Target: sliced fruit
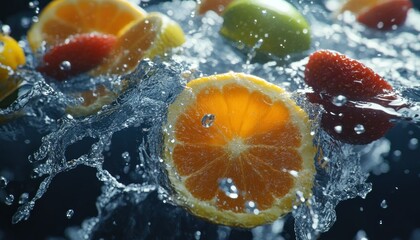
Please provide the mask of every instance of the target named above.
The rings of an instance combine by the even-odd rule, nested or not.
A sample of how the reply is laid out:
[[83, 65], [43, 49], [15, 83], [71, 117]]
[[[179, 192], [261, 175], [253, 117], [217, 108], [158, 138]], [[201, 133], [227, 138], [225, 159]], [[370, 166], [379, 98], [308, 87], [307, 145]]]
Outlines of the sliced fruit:
[[108, 56], [114, 46], [116, 41], [116, 37], [112, 35], [96, 34], [82, 34], [80, 35], [74, 35], [67, 39], [61, 44], [55, 46], [44, 55], [43, 58], [42, 65], [38, 67], [39, 71], [57, 80], [63, 80], [69, 77], [74, 76], [92, 69], [100, 64], [104, 58]]
[[412, 8], [413, 3], [409, 0], [369, 0], [365, 1], [361, 0], [350, 0], [345, 3], [341, 9], [341, 11], [350, 11], [354, 13], [357, 17], [357, 21], [371, 28], [382, 30], [391, 30], [395, 26], [403, 25], [407, 17], [408, 10]]
[[227, 5], [233, 1], [234, 0], [201, 0], [198, 4], [198, 12], [199, 14], [203, 14], [207, 12], [208, 11], [213, 11], [219, 14], [223, 12]]
[[284, 90], [257, 77], [239, 73], [228, 73], [196, 79], [188, 83], [185, 89], [169, 107], [166, 126], [164, 128], [164, 160], [169, 179], [180, 204], [197, 216], [218, 224], [248, 228], [271, 222], [291, 211], [294, 205], [300, 203], [296, 195], [310, 196], [313, 183], [315, 150], [310, 132], [310, 124], [306, 113], [293, 102]]
[[85, 116], [93, 114], [97, 112], [104, 106], [113, 102], [117, 97], [119, 95], [117, 91], [118, 87], [114, 87], [112, 91], [103, 85], [98, 85], [95, 89], [83, 91], [83, 92], [72, 94], [76, 98], [83, 98], [83, 103], [79, 105], [73, 105], [67, 107], [66, 112], [70, 114], [75, 117]]
[[270, 1], [262, 0], [236, 0], [227, 6], [222, 16], [224, 20], [220, 33], [226, 38], [236, 42], [245, 44], [249, 48], [255, 47], [261, 38], [262, 41], [261, 46], [257, 47], [257, 51], [281, 57], [294, 53], [298, 53], [309, 49], [311, 41], [310, 30], [309, 24], [296, 8], [289, 3], [283, 0], [274, 0]]
[[8, 35], [0, 34], [0, 83], [3, 83], [8, 78], [10, 69], [14, 70], [20, 65], [25, 64], [25, 56], [23, 50], [19, 45], [16, 40], [9, 36]]
[[[386, 108], [397, 107], [390, 104], [399, 98], [389, 83], [371, 69], [358, 61], [350, 58], [340, 53], [328, 50], [321, 50], [310, 55], [308, 63], [305, 70], [305, 81], [315, 92], [307, 95], [310, 102], [321, 104], [327, 112], [322, 115], [321, 125], [324, 129], [338, 140], [348, 143], [355, 144], [366, 144], [375, 140], [383, 136], [393, 125], [390, 121], [395, 117], [391, 114], [387, 113]], [[377, 107], [360, 107], [367, 104]]]
[[20, 82], [15, 79], [9, 78], [11, 71], [16, 70], [19, 65], [25, 64], [25, 56], [23, 50], [15, 40], [9, 36], [0, 33], [0, 109], [9, 106], [17, 97], [16, 93]]
[[104, 34], [108, 34], [117, 36], [120, 34], [120, 30], [130, 23], [137, 20], [145, 17], [146, 12], [136, 5], [126, 0], [54, 0], [39, 14], [39, 21], [32, 25], [27, 35], [30, 46], [34, 51], [38, 50], [44, 41], [48, 45], [52, 46], [63, 43], [69, 36], [79, 34], [96, 32]]
[[185, 37], [182, 28], [174, 21], [168, 17], [160, 13], [149, 13], [147, 17], [131, 24], [121, 31], [121, 35], [117, 41], [115, 47], [109, 57], [97, 68], [90, 72], [95, 75], [106, 73], [118, 74], [130, 72], [136, 67], [141, 59], [154, 57], [163, 54], [170, 49], [182, 45], [185, 41]]
[[370, 68], [367, 67], [359, 61], [350, 58], [343, 54], [329, 50], [320, 50], [311, 54], [305, 70], [305, 82], [317, 92], [322, 93], [324, 92], [333, 96], [344, 95], [348, 100], [363, 101], [374, 101], [379, 96], [387, 96], [393, 93], [392, 86], [384, 79]]

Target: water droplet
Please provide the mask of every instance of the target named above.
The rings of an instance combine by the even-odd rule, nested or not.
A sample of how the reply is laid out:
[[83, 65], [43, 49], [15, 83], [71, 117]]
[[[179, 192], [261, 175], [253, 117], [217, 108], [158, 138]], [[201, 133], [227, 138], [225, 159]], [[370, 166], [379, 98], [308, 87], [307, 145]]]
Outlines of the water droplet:
[[298, 177], [299, 173], [298, 172], [294, 170], [291, 170], [287, 172], [294, 177]]
[[334, 129], [337, 133], [341, 134], [339, 133], [342, 133], [342, 129], [343, 130], [341, 125], [338, 125], [334, 127]]
[[238, 190], [233, 181], [231, 178], [223, 178], [219, 180], [219, 188], [229, 197], [233, 199], [239, 198], [238, 197]]
[[357, 124], [354, 128], [354, 132], [355, 130], [356, 134], [360, 134], [359, 135], [365, 132], [365, 129], [363, 125], [362, 124]]
[[9, 25], [4, 24], [4, 25], [1, 26], [1, 32], [6, 35], [10, 35], [11, 31], [11, 29]]
[[356, 233], [355, 240], [368, 240], [366, 232], [364, 230], [360, 230]]
[[202, 118], [201, 123], [203, 127], [208, 128], [212, 126], [215, 120], [215, 115], [211, 114], [205, 114]]
[[7, 186], [8, 182], [8, 181], [4, 176], [0, 176], [0, 189], [3, 188], [5, 188]]
[[257, 215], [260, 213], [259, 209], [257, 208], [257, 204], [253, 201], [247, 201], [245, 204], [245, 208], [248, 213], [251, 213]]
[[72, 218], [74, 214], [74, 210], [72, 209], [68, 209], [70, 210], [67, 210], [66, 214], [66, 218], [69, 219], [71, 219]]
[[342, 95], [339, 95], [337, 96], [332, 99], [332, 103], [336, 106], [340, 107], [344, 105], [347, 101], [347, 98], [346, 97]]
[[39, 6], [39, 2], [37, 1], [30, 1], [28, 4], [29, 8], [32, 8], [33, 9]]
[[71, 70], [71, 64], [70, 62], [65, 60], [66, 61], [61, 62], [59, 68], [60, 66], [60, 70], [67, 71]]
[[417, 138], [411, 138], [409, 141], [408, 148], [411, 150], [416, 150], [418, 148], [419, 142]]
[[200, 231], [196, 231], [194, 234], [194, 236], [195, 240], [200, 240], [201, 238], [201, 232]]
[[121, 156], [122, 156], [123, 160], [126, 162], [130, 162], [131, 158], [129, 153], [127, 152], [123, 152]]
[[382, 29], [384, 27], [384, 23], [382, 22], [378, 22], [377, 27], [378, 29]]
[[7, 195], [4, 201], [5, 204], [8, 205], [12, 205], [14, 201], [14, 195], [12, 194], [8, 194], [10, 195]]
[[39, 18], [37, 16], [33, 16], [32, 18], [32, 22], [35, 23], [39, 21]]
[[297, 191], [296, 194], [298, 200], [303, 203], [304, 202], [307, 200], [305, 198], [303, 192], [299, 191]]
[[21, 205], [27, 203], [29, 198], [29, 193], [24, 192], [26, 193], [22, 193], [19, 198], [19, 204]]
[[395, 161], [397, 161], [401, 159], [402, 153], [400, 150], [395, 150], [392, 154], [392, 159]]
[[386, 209], [388, 206], [386, 200], [385, 199], [381, 201], [383, 202], [380, 203], [381, 208]]
[[383, 221], [381, 220], [379, 220], [379, 224], [382, 225], [383, 223]]

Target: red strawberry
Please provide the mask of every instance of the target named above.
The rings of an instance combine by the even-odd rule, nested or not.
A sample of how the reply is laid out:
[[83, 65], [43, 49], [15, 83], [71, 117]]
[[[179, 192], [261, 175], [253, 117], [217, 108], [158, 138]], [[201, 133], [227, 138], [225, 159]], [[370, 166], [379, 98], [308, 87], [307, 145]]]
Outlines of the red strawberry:
[[397, 26], [401, 25], [405, 22], [407, 15], [408, 10], [412, 8], [412, 4], [410, 0], [386, 0], [388, 1], [383, 1], [365, 11], [361, 13], [357, 16], [357, 21], [362, 23], [371, 28], [375, 28], [381, 30], [390, 30], [394, 25]]
[[[354, 144], [366, 144], [383, 136], [393, 124], [389, 121], [394, 117], [379, 108], [387, 108], [391, 102], [398, 99], [397, 95], [393, 90], [390, 84], [372, 70], [361, 63], [342, 54], [327, 50], [320, 50], [311, 55], [305, 70], [305, 82], [314, 89], [314, 93], [307, 94], [309, 101], [323, 105], [326, 111], [322, 116], [321, 125], [330, 135], [343, 142]], [[372, 104], [378, 108], [365, 108], [360, 106], [364, 104]]]
[[[55, 46], [44, 55], [42, 65], [37, 69], [41, 72], [58, 80], [63, 80], [69, 77], [83, 73], [90, 70], [99, 65], [112, 49], [116, 41], [116, 37], [112, 35], [96, 34], [83, 34], [79, 35], [75, 35], [68, 39], [63, 43]], [[65, 63], [66, 60], [70, 64]]]

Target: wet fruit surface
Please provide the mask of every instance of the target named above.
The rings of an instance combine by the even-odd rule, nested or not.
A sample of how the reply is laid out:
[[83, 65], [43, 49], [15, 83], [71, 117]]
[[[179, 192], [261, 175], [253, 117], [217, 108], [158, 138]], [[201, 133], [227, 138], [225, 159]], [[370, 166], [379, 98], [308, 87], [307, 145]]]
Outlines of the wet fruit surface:
[[88, 71], [99, 65], [110, 53], [116, 42], [116, 37], [112, 35], [94, 34], [82, 34], [78, 35], [72, 36], [63, 43], [53, 47], [43, 56], [43, 60], [41, 64], [38, 68], [39, 71], [57, 80], [63, 80], [68, 78]]
[[356, 15], [357, 21], [371, 28], [381, 30], [392, 30], [397, 28], [398, 26], [403, 25], [407, 17], [408, 11], [412, 8], [413, 4], [410, 0], [369, 0], [365, 1], [361, 0], [349, 0], [342, 7], [341, 11], [345, 11], [347, 10], [352, 12]]
[[305, 70], [305, 82], [312, 87], [314, 92], [308, 94], [308, 98], [311, 102], [321, 104], [327, 112], [322, 115], [322, 127], [337, 139], [347, 143], [358, 144], [365, 144], [382, 137], [393, 124], [389, 121], [394, 117], [385, 111], [393, 101], [398, 99], [398, 97], [389, 83], [371, 69], [358, 61], [337, 52], [326, 50], [320, 50], [311, 55]]
[[272, 1], [256, 0], [238, 0], [231, 3], [225, 10], [222, 15], [224, 20], [220, 33], [228, 39], [240, 44], [244, 44], [249, 48], [256, 47], [257, 51], [276, 56], [283, 57], [289, 54], [302, 52], [309, 49], [311, 43], [310, 28], [308, 23], [298, 10], [288, 2], [281, 0]]

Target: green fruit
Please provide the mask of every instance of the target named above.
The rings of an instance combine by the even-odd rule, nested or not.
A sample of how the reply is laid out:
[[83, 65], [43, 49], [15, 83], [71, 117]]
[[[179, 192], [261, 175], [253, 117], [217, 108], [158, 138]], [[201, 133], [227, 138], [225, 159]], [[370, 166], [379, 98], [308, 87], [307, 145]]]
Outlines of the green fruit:
[[[256, 51], [268, 54], [272, 54], [276, 56], [281, 57], [294, 53], [298, 53], [309, 49], [311, 41], [309, 26], [306, 20], [295, 7], [283, 0], [236, 0], [227, 6], [222, 16], [224, 20], [220, 33], [225, 37], [236, 42], [245, 44], [250, 49], [258, 44], [262, 45]], [[263, 43], [258, 43], [261, 38]]]

